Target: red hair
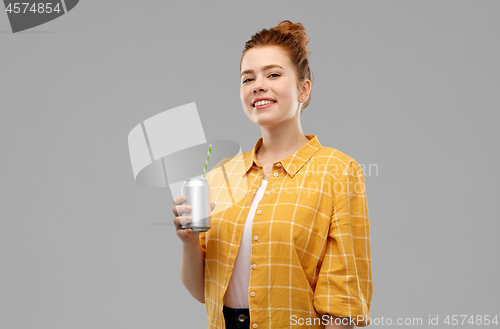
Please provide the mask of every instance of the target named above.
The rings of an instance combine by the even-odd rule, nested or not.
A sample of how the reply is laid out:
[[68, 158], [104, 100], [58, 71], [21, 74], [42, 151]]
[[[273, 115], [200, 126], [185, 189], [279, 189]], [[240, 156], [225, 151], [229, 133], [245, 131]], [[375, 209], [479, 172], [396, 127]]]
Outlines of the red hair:
[[[257, 47], [271, 45], [281, 47], [289, 57], [295, 70], [297, 78], [297, 86], [299, 89], [299, 82], [308, 79], [312, 82], [312, 72], [308, 63], [308, 59], [310, 52], [307, 47], [309, 41], [309, 37], [306, 32], [304, 26], [300, 23], [293, 23], [288, 20], [284, 20], [275, 27], [268, 29], [264, 29], [253, 35], [250, 40], [245, 43], [245, 47], [242, 53], [242, 57], [240, 61], [240, 71], [241, 69], [241, 62], [247, 50]], [[310, 94], [307, 100], [303, 103], [302, 110], [308, 106], [311, 100]]]

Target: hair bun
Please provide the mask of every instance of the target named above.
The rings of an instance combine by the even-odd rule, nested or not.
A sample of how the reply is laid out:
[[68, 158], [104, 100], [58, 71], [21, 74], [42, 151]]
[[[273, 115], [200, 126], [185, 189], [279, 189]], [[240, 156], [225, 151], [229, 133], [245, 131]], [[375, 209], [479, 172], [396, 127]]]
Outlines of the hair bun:
[[299, 47], [305, 50], [309, 53], [307, 46], [310, 40], [308, 35], [304, 27], [301, 23], [293, 23], [289, 20], [285, 20], [281, 22], [275, 27], [271, 29], [276, 30], [282, 32], [280, 33], [291, 35], [295, 40], [295, 41]]

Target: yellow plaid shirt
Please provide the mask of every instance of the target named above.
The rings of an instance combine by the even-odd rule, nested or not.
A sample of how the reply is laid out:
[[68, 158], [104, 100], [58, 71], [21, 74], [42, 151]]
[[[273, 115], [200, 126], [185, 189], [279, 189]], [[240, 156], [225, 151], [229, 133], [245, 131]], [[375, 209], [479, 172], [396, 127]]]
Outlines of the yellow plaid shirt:
[[[250, 328], [323, 328], [330, 315], [341, 317], [350, 317], [359, 326], [367, 326], [372, 292], [372, 279], [368, 212], [363, 171], [359, 164], [352, 158], [333, 148], [322, 146], [315, 135], [305, 135], [310, 141], [294, 154], [274, 164], [266, 190], [255, 213], [252, 229], [251, 262], [251, 273], [249, 287]], [[207, 180], [211, 189], [211, 201], [217, 203], [211, 218], [212, 227], [208, 232], [200, 234], [200, 243], [205, 259], [205, 300], [208, 318], [208, 328], [225, 328], [223, 312], [223, 298], [229, 282], [253, 196], [263, 180], [263, 169], [254, 154], [262, 144], [261, 137], [252, 150], [221, 161], [208, 173]]]

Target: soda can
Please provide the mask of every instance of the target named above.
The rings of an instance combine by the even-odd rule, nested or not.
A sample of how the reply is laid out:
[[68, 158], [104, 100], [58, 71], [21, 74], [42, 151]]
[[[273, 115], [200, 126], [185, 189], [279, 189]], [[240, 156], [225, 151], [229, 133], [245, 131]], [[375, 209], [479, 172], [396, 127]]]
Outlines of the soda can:
[[209, 230], [211, 226], [211, 210], [210, 187], [205, 179], [201, 178], [193, 178], [185, 180], [181, 188], [181, 195], [185, 195], [187, 199], [181, 205], [190, 205], [192, 210], [186, 213], [182, 213], [181, 216], [191, 216], [193, 221], [183, 224], [181, 228], [192, 228], [192, 232], [205, 232]]

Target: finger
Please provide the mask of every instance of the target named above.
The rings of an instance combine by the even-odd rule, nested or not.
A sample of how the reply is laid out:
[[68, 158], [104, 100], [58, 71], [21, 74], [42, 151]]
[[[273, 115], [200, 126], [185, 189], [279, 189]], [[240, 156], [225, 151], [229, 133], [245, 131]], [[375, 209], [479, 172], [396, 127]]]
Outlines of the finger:
[[182, 226], [183, 225], [192, 221], [192, 216], [176, 216], [178, 217], [174, 217], [173, 222], [176, 227], [177, 230], [182, 229], [183, 229]]
[[173, 213], [177, 216], [181, 215], [179, 214], [187, 213], [191, 212], [192, 208], [190, 205], [178, 205], [173, 207]]
[[178, 230], [177, 233], [178, 237], [182, 239], [183, 239], [194, 233], [192, 232], [192, 228], [188, 228], [186, 229]]
[[179, 217], [174, 217], [173, 222], [176, 228], [177, 231], [181, 226], [180, 222]]
[[179, 220], [179, 224], [182, 225], [187, 224], [185, 223], [190, 223], [192, 220], [192, 216], [181, 216], [177, 217]]
[[214, 210], [216, 205], [215, 202], [212, 202], [211, 205], [211, 211], [213, 211]]
[[184, 202], [185, 202], [187, 198], [183, 195], [180, 195], [175, 198], [174, 199], [173, 201], [174, 205], [179, 205]]

